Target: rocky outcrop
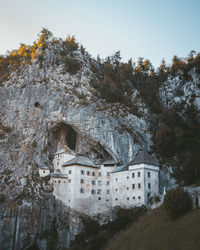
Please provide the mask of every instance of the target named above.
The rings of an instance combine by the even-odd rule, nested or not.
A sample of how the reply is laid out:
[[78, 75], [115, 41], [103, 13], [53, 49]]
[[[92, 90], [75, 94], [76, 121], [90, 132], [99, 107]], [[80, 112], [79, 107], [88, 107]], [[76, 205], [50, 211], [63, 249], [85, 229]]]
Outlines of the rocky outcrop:
[[9, 80], [0, 87], [0, 100], [1, 106], [0, 115], [0, 189], [2, 200], [0, 207], [1, 219], [1, 227], [0, 246], [4, 249], [25, 249], [35, 244], [41, 249], [46, 249], [47, 239], [43, 236], [49, 231], [52, 220], [60, 215], [62, 219], [60, 221], [64, 223], [63, 228], [58, 224], [59, 241], [63, 243], [63, 248], [68, 246], [75, 234], [80, 230], [79, 219], [71, 219], [69, 213], [65, 213], [66, 208], [52, 200], [51, 193], [53, 188], [49, 183], [48, 179], [40, 179], [38, 173], [39, 167], [44, 165], [52, 169], [52, 161], [53, 153], [59, 148], [60, 144], [65, 143], [72, 147], [77, 153], [88, 156], [98, 161], [105, 159], [114, 159], [123, 164], [133, 158], [139, 147], [147, 147], [151, 144], [148, 129], [148, 122], [131, 114], [123, 107], [118, 104], [108, 105], [94, 95], [89, 83], [91, 72], [86, 63], [76, 75], [72, 75], [62, 72], [62, 66], [55, 67], [49, 66], [39, 67], [38, 61], [34, 60], [32, 64], [21, 67], [18, 71], [12, 73]]
[[46, 249], [48, 244], [52, 243], [52, 239], [51, 229], [54, 225], [53, 224], [54, 222], [58, 234], [58, 238], [60, 249], [63, 249], [68, 247], [71, 240], [74, 240], [75, 235], [82, 230], [82, 223], [79, 215], [65, 207], [60, 203], [56, 202], [53, 197], [49, 197], [48, 202], [33, 203], [29, 203], [21, 205], [14, 203], [7, 203], [7, 202], [0, 206], [0, 216], [1, 220], [0, 227], [0, 238], [1, 240], [0, 249]]

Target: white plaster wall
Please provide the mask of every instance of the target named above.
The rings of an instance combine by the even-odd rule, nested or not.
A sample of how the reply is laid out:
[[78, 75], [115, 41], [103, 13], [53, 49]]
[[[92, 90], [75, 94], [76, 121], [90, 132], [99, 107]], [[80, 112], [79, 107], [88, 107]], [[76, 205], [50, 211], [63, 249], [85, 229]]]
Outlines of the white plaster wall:
[[56, 198], [57, 199], [61, 201], [66, 205], [68, 206], [68, 203], [66, 197], [66, 193], [68, 186], [68, 179], [66, 178], [58, 178], [52, 177], [52, 181], [54, 188], [54, 189], [53, 193]]
[[40, 177], [44, 177], [50, 174], [50, 170], [48, 169], [39, 169], [39, 173]]
[[[111, 208], [112, 204], [111, 193], [111, 180], [110, 182], [111, 176], [106, 172], [110, 172], [113, 168], [105, 167], [101, 166], [100, 169], [93, 168], [89, 167], [77, 166], [75, 172], [76, 177], [75, 178], [74, 197], [74, 202], [73, 207], [82, 212], [92, 214], [101, 213]], [[85, 171], [85, 175], [81, 174], [81, 170]], [[84, 179], [84, 183], [80, 183], [80, 179]], [[84, 193], [81, 193], [80, 190], [82, 188], [84, 189]], [[87, 174], [88, 170], [90, 173], [89, 177]], [[94, 190], [94, 193], [92, 193], [92, 190]], [[107, 190], [109, 190], [109, 193], [107, 193]], [[96, 176], [93, 176], [93, 172], [94, 174]], [[101, 173], [101, 175], [98, 174]]]
[[[155, 166], [147, 165], [149, 164], [144, 164], [144, 176], [145, 194], [145, 200], [147, 203], [148, 199], [148, 193], [151, 196], [159, 195], [159, 168]], [[150, 177], [148, 177], [148, 172], [150, 172]], [[150, 184], [150, 188], [149, 190], [148, 184]]]
[[[64, 161], [74, 158], [74, 155], [60, 154], [60, 157], [55, 156], [54, 162], [55, 166], [55, 170], [59, 168], [62, 174], [67, 174], [69, 178], [52, 178], [54, 186], [54, 194], [56, 198], [60, 200], [66, 205], [78, 211], [91, 215], [104, 212], [111, 209], [112, 207], [117, 206], [126, 207], [139, 206], [147, 203], [147, 196], [149, 192], [152, 195], [157, 195], [159, 191], [158, 175], [159, 169], [158, 167], [145, 164], [130, 166], [128, 170], [115, 173], [111, 173], [115, 167], [113, 166], [107, 166], [105, 167], [102, 165], [97, 168], [76, 165], [70, 166], [62, 166]], [[150, 190], [148, 186], [149, 182], [152, 185]], [[148, 177], [148, 172], [150, 172], [150, 177]], [[81, 174], [83, 170], [85, 174]], [[80, 183], [82, 179], [84, 183]], [[91, 193], [93, 189], [95, 193]], [[133, 183], [135, 186], [133, 189]], [[83, 192], [80, 192], [82, 188]], [[137, 185], [140, 184], [140, 187]]]
[[[144, 194], [144, 170], [140, 168], [139, 169], [123, 171], [115, 173], [112, 174], [112, 204], [113, 208], [115, 206], [128, 207], [141, 205], [145, 203]], [[140, 177], [138, 177], [138, 172], [140, 172]], [[133, 188], [132, 184], [135, 184], [135, 188]], [[132, 173], [134, 173], [134, 177], [132, 177]], [[140, 188], [139, 189], [138, 184], [140, 184]]]
[[62, 169], [61, 168], [64, 163], [75, 158], [76, 156], [71, 154], [63, 153], [55, 155], [54, 156], [53, 162], [54, 170], [55, 172], [58, 168], [61, 172]]

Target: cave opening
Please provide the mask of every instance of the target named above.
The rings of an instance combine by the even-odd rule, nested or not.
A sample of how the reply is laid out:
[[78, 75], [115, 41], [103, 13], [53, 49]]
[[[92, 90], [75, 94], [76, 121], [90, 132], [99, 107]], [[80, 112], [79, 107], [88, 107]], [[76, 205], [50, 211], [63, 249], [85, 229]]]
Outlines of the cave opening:
[[95, 142], [90, 138], [85, 137], [85, 136], [80, 133], [76, 132], [74, 128], [70, 125], [65, 123], [66, 122], [61, 122], [57, 124], [49, 131], [48, 139], [48, 143], [47, 150], [49, 152], [50, 158], [52, 157], [54, 153], [64, 148], [65, 144], [67, 146], [77, 154], [82, 155], [94, 160], [105, 160], [112, 159], [112, 157], [104, 147], [99, 143]]
[[61, 149], [66, 145], [72, 150], [75, 151], [76, 147], [77, 137], [77, 132], [69, 125], [63, 122], [58, 124], [53, 128], [50, 140], [53, 145], [54, 149], [52, 150], [57, 151]]
[[39, 108], [40, 106], [39, 102], [35, 102], [34, 106], [35, 108]]

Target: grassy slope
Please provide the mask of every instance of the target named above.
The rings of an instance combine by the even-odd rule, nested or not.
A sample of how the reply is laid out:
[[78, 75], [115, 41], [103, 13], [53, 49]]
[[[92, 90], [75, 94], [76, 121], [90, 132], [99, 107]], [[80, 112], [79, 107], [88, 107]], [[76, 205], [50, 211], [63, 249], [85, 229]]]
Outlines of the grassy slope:
[[136, 224], [131, 227], [125, 231], [116, 236], [109, 244], [106, 249], [107, 250], [167, 250], [200, 250], [200, 209], [191, 212], [182, 217], [172, 221], [168, 218], [163, 209], [159, 209], [149, 215], [145, 216]]

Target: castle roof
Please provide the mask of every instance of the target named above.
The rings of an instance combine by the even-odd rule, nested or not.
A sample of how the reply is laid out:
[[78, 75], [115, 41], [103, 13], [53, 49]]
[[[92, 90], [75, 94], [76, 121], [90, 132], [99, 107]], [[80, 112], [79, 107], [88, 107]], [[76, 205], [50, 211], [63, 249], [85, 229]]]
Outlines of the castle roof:
[[64, 163], [63, 166], [79, 165], [84, 166], [96, 168], [98, 168], [98, 166], [93, 163], [89, 158], [82, 156], [79, 156], [75, 157], [75, 158]]
[[103, 163], [104, 167], [105, 165], [108, 166], [117, 164], [118, 163], [114, 160], [108, 160], [104, 162]]
[[50, 169], [46, 166], [40, 166], [39, 168], [41, 169], [48, 170]]
[[136, 155], [134, 159], [128, 164], [128, 166], [133, 165], [135, 165], [143, 163], [151, 165], [155, 165], [158, 166], [159, 164], [157, 160], [153, 157], [145, 150], [139, 150]]
[[51, 176], [51, 177], [56, 178], [68, 178], [67, 174], [56, 173], [52, 173]]
[[128, 170], [128, 169], [127, 165], [121, 165], [123, 166], [118, 166], [111, 172], [114, 173], [122, 171]]
[[66, 146], [64, 146], [64, 148], [53, 154], [56, 155], [64, 153], [68, 154], [75, 155], [75, 154], [71, 149]]

